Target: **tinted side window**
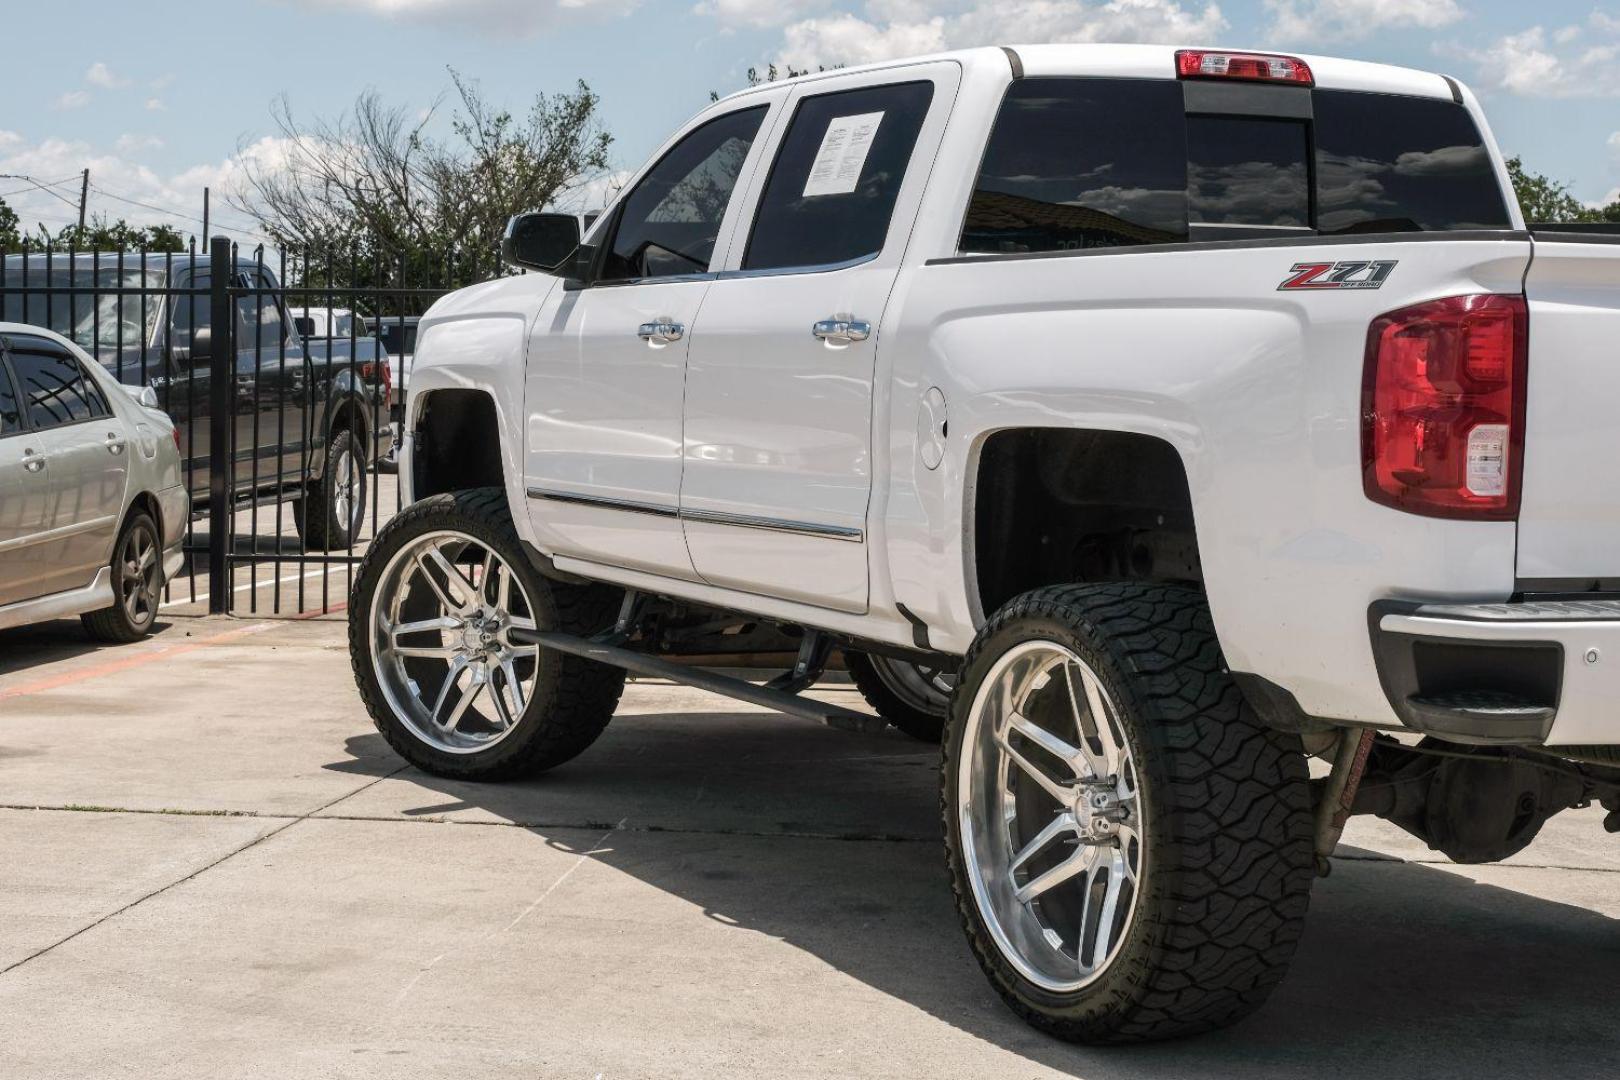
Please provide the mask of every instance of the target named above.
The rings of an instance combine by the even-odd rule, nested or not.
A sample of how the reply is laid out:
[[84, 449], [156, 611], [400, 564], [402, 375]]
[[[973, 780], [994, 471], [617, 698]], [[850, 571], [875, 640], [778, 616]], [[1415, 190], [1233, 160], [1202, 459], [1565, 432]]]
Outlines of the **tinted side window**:
[[1238, 226], [1267, 226], [1305, 229], [1310, 227], [1309, 135], [1305, 122], [1296, 120], [1200, 115], [1187, 118], [1189, 220], [1196, 224]]
[[208, 293], [212, 279], [206, 275], [198, 275], [188, 284], [181, 284], [182, 291], [171, 294], [170, 335], [170, 345], [176, 349], [190, 349], [194, 330], [211, 328], [211, 299]]
[[923, 81], [819, 95], [802, 100], [783, 139], [764, 189], [742, 269], [770, 269], [838, 264], [880, 253], [901, 185], [934, 91], [932, 82]]
[[1183, 241], [1188, 231], [1185, 119], [1181, 85], [1168, 80], [1025, 78], [1010, 87], [992, 131], [964, 225], [960, 249], [967, 252], [1034, 252]]
[[1507, 228], [1508, 210], [1481, 136], [1465, 108], [1451, 101], [1319, 89], [1314, 95], [1320, 231], [1330, 233]]
[[236, 302], [241, 332], [244, 336], [237, 348], [250, 350], [260, 346], [267, 348], [276, 347], [285, 337], [280, 307], [269, 281], [255, 272], [247, 279], [258, 292], [237, 297]]
[[686, 136], [651, 169], [626, 198], [600, 275], [607, 281], [707, 272], [723, 219], [741, 168], [768, 108], [761, 106], [718, 117]]
[[25, 336], [10, 338], [12, 366], [30, 422], [37, 430], [107, 415], [108, 408], [98, 389], [71, 353], [49, 341]]
[[16, 396], [9, 373], [2, 358], [0, 358], [0, 436], [10, 435], [19, 431], [21, 427], [21, 417]]

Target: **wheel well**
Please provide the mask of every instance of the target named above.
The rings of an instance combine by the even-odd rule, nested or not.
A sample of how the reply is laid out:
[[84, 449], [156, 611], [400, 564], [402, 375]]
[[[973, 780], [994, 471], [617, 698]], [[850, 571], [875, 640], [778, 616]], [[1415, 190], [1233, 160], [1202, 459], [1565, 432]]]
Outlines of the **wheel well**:
[[369, 448], [365, 445], [370, 428], [364, 409], [360, 402], [352, 398], [345, 398], [339, 402], [333, 412], [329, 428], [329, 436], [340, 430], [347, 429], [354, 431], [363, 448], [369, 453]]
[[1016, 595], [1044, 585], [1121, 580], [1202, 583], [1188, 482], [1180, 456], [1169, 443], [1154, 437], [1122, 432], [1060, 429], [1015, 429], [992, 433], [979, 456], [974, 513], [974, 566], [982, 610], [988, 614]]
[[483, 391], [450, 389], [435, 391], [426, 397], [415, 428], [414, 461], [414, 494], [417, 499], [450, 491], [481, 487], [501, 487], [505, 483], [499, 443], [499, 427], [493, 400]]

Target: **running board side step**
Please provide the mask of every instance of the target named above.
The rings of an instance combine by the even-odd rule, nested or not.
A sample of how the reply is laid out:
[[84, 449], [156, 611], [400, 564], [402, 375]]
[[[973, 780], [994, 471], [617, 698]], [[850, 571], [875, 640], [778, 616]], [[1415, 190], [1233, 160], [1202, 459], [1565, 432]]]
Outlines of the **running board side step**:
[[822, 722], [837, 729], [872, 734], [882, 732], [888, 723], [883, 718], [804, 697], [796, 693], [759, 685], [704, 669], [676, 663], [608, 643], [556, 632], [513, 629], [509, 632], [512, 640], [578, 656], [639, 674], [663, 678], [798, 717]]

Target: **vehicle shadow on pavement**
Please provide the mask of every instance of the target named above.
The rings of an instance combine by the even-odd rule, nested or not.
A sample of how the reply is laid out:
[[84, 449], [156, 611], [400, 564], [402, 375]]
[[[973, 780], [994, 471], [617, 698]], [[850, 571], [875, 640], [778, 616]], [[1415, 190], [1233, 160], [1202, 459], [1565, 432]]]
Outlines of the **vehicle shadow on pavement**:
[[127, 651], [144, 647], [149, 642], [160, 640], [175, 629], [175, 622], [160, 615], [149, 637], [143, 641], [126, 645], [101, 643], [90, 638], [77, 618], [57, 620], [0, 630], [0, 676], [17, 673], [98, 652], [114, 656]]
[[[535, 780], [503, 785], [459, 784], [408, 770], [386, 783], [411, 785], [402, 814], [518, 824], [554, 849], [579, 853], [697, 906], [713, 919], [785, 941], [869, 986], [1038, 1065], [1086, 1077], [1292, 1077], [1333, 1074], [1353, 1077], [1522, 1075], [1607, 1076], [1620, 1043], [1614, 971], [1620, 970], [1620, 920], [1444, 870], [1349, 849], [1317, 885], [1306, 933], [1290, 976], [1258, 1014], [1230, 1030], [1165, 1044], [1104, 1049], [1067, 1046], [1025, 1027], [994, 995], [968, 952], [952, 905], [939, 842], [936, 751], [894, 734], [862, 737], [754, 714], [674, 713], [621, 717], [585, 756]], [[371, 776], [385, 773], [390, 762], [379, 736], [350, 738], [352, 760], [327, 767]], [[1525, 868], [1486, 868], [1527, 889], [1549, 872]], [[1612, 887], [1612, 876], [1593, 872], [1578, 884], [1595, 895]], [[573, 830], [616, 829], [598, 845]]]

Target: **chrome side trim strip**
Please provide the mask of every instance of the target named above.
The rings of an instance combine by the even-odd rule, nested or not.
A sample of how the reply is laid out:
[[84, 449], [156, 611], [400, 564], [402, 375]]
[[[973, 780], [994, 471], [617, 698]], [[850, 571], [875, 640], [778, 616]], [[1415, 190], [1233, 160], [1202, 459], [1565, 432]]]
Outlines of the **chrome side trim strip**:
[[529, 498], [576, 504], [669, 518], [679, 517], [677, 508], [649, 503], [531, 487], [526, 490]]
[[682, 508], [680, 518], [697, 522], [782, 532], [860, 543], [865, 537], [862, 529], [797, 521]]
[[643, 502], [531, 487], [525, 490], [529, 498], [540, 499], [705, 523], [772, 531], [859, 543], [864, 542], [864, 530], [857, 528], [702, 510], [682, 509]]

